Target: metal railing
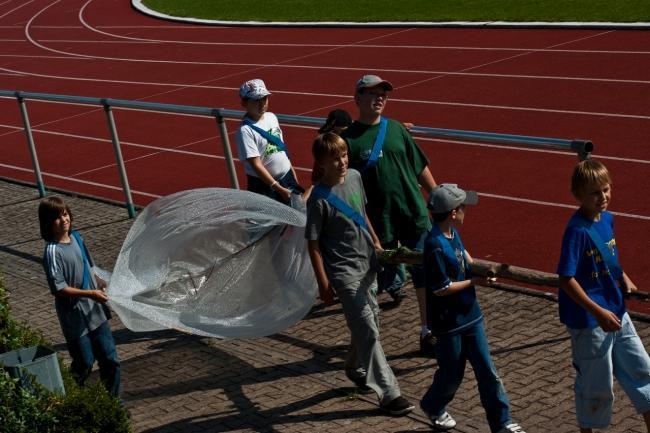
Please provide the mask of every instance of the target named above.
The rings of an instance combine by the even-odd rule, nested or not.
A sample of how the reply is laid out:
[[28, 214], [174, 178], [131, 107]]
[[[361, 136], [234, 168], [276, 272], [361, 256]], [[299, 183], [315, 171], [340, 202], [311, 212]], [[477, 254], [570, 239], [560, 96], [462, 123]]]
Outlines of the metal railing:
[[[15, 98], [19, 106], [39, 195], [43, 198], [46, 193], [28, 114], [26, 100], [73, 103], [100, 107], [104, 109], [125, 199], [126, 207], [130, 218], [135, 217], [135, 210], [115, 121], [112, 110], [113, 107], [139, 110], [198, 115], [215, 118], [220, 135], [231, 186], [239, 190], [239, 186], [225, 119], [242, 119], [244, 111], [208, 107], [157, 103], [107, 98], [101, 98], [43, 93], [26, 92], [11, 90], [0, 90], [0, 98]], [[435, 138], [478, 141], [506, 145], [553, 149], [575, 152], [581, 160], [587, 158], [593, 150], [593, 144], [587, 140], [575, 140], [473, 131], [435, 128], [413, 126], [410, 131], [415, 134]], [[325, 122], [325, 118], [292, 115], [276, 114], [281, 123], [321, 126]]]

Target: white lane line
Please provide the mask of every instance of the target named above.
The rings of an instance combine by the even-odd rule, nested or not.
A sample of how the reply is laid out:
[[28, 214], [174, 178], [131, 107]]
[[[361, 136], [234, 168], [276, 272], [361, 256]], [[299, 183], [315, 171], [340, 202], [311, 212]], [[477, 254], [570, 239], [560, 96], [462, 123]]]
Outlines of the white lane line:
[[87, 56], [74, 53], [66, 52], [53, 49], [47, 47], [39, 43], [31, 37], [30, 30], [31, 23], [39, 16], [46, 11], [46, 10], [60, 2], [60, 0], [57, 0], [42, 9], [32, 16], [25, 26], [24, 31], [25, 36], [29, 42], [38, 47], [44, 50], [61, 54], [72, 56], [81, 57], [92, 58], [92, 56]]
[[[462, 69], [458, 72], [466, 72], [478, 69], [487, 66], [512, 60], [516, 58], [527, 56], [533, 52], [529, 50], [525, 52], [480, 64]], [[605, 31], [597, 34], [565, 42], [547, 47], [545, 48], [552, 48], [563, 45], [597, 37], [612, 32], [610, 31]], [[396, 87], [401, 88], [408, 87], [425, 83], [437, 79], [447, 77], [446, 73], [438, 76], [428, 78], [423, 80], [413, 82], [408, 84]]]
[[[418, 142], [426, 141], [431, 142], [438, 142], [452, 144], [460, 144], [464, 145], [514, 151], [521, 152], [533, 152], [547, 154], [554, 154], [568, 156], [573, 158], [577, 157], [575, 152], [562, 151], [547, 149], [540, 149], [529, 147], [510, 146], [477, 142], [472, 142], [461, 140], [453, 140], [419, 136], [414, 134], [416, 137]], [[609, 160], [630, 163], [634, 163], [650, 165], [650, 160], [620, 157], [597, 154], [594, 157], [600, 160]]]
[[[391, 98], [391, 103], [401, 103], [451, 106], [486, 109], [495, 109], [517, 111], [524, 111], [546, 113], [553, 113], [588, 116], [636, 119], [646, 120], [650, 120], [650, 115], [625, 114], [617, 113], [595, 112], [539, 108], [531, 107], [465, 103], [441, 101], [428, 101], [398, 98]], [[204, 85], [200, 84], [199, 85], [187, 83], [162, 83], [141, 81], [119, 80], [102, 79], [98, 78], [72, 77], [27, 72], [0, 67], [0, 70], [10, 73], [63, 80], [123, 84], [144, 85], [159, 87], [190, 88], [221, 90], [230, 92], [238, 89], [236, 87]], [[339, 98], [349, 102], [350, 95], [340, 95], [329, 93], [302, 92], [274, 90], [275, 94], [295, 95], [306, 96], [315, 96], [331, 98]]]
[[[417, 142], [433, 142], [449, 144], [458, 144], [466, 146], [482, 147], [490, 149], [495, 149], [518, 152], [533, 152], [551, 155], [560, 155], [575, 158], [575, 153], [549, 149], [537, 149], [533, 147], [508, 146], [506, 145], [476, 142], [463, 140], [453, 140], [415, 135]], [[224, 158], [215, 155], [197, 152], [178, 150], [188, 145], [181, 145], [174, 148], [168, 148], [148, 145], [124, 141], [121, 141], [122, 144], [137, 147], [154, 150], [160, 152], [167, 152], [209, 158]], [[86, 140], [110, 143], [110, 139], [39, 129], [42, 127], [55, 122], [45, 122], [32, 127], [32, 132]], [[597, 154], [597, 159], [622, 162], [626, 163], [637, 164], [650, 165], [650, 160], [607, 155]], [[5, 124], [0, 124], [1, 128], [9, 129], [12, 131], [0, 134], [1, 137], [11, 134], [23, 132], [23, 127]], [[282, 127], [287, 128], [307, 129], [311, 131], [316, 131], [315, 126], [283, 124]], [[190, 117], [205, 117], [194, 114], [180, 114], [181, 116]], [[213, 139], [218, 140], [221, 138], [216, 135], [205, 140]], [[310, 168], [299, 167], [300, 170], [310, 170]], [[228, 135], [233, 135], [235, 131], [231, 130]], [[79, 116], [87, 113], [82, 113], [71, 117]], [[132, 109], [132, 111], [148, 111]], [[160, 113], [162, 114], [173, 115], [169, 113]], [[227, 119], [229, 121], [235, 122], [235, 120]]]
[[17, 58], [80, 60], [101, 60], [140, 63], [173, 64], [203, 66], [216, 66], [261, 68], [321, 70], [344, 71], [360, 71], [364, 72], [370, 70], [381, 73], [418, 74], [453, 76], [483, 77], [494, 78], [521, 79], [576, 81], [633, 84], [650, 84], [650, 80], [632, 79], [624, 79], [597, 77], [516, 74], [472, 72], [431, 70], [401, 69], [365, 67], [351, 67], [320, 65], [306, 65], [272, 64], [244, 63], [200, 61], [166, 60], [156, 59], [120, 58], [101, 57], [88, 55], [69, 54], [59, 51], [58, 52], [67, 55], [59, 56], [41, 56], [14, 54], [0, 54], [0, 57]]
[[[545, 154], [553, 154], [575, 158], [575, 153], [545, 149], [540, 149], [492, 144], [459, 140], [453, 140], [416, 136], [417, 142], [439, 142], [449, 144], [456, 144], [487, 148], [519, 152], [533, 152]], [[216, 155], [193, 151], [181, 150], [183, 148], [203, 141], [214, 140], [218, 140], [221, 138], [215, 135], [196, 142], [180, 145], [172, 148], [168, 148], [125, 141], [121, 141], [122, 145], [152, 150], [157, 154], [166, 152], [212, 159], [224, 159], [224, 157]], [[52, 135], [83, 140], [107, 143], [111, 143], [111, 139], [45, 130], [37, 128], [43, 124], [32, 129], [33, 132], [48, 135]], [[650, 165], [650, 160], [619, 157], [600, 154], [596, 156], [600, 160], [610, 160], [628, 163]], [[304, 125], [282, 124], [283, 128], [288, 128], [306, 129], [312, 131], [316, 129], [314, 126]], [[22, 132], [24, 128], [6, 124], [0, 124], [0, 128], [6, 128], [14, 131], [0, 135], [1, 136], [16, 132]], [[311, 167], [296, 167], [296, 169], [303, 171], [311, 171]], [[234, 134], [234, 131], [230, 131], [229, 135]], [[189, 116], [201, 117], [196, 115], [185, 115]], [[235, 162], [240, 160], [235, 157]]]
[[[479, 192], [479, 196], [487, 197], [497, 199], [544, 206], [565, 208], [572, 209], [576, 209], [576, 206], [567, 204], [550, 202], [496, 194]], [[123, 189], [120, 187], [94, 182], [56, 174], [48, 172], [42, 172], [43, 175], [59, 179], [67, 180], [78, 183], [120, 191]], [[641, 215], [621, 212], [611, 211], [612, 214], [622, 217], [645, 221], [650, 221], [650, 216]], [[25, 172], [33, 172], [32, 168], [26, 168], [0, 163], [0, 167]], [[149, 197], [158, 198], [162, 196], [145, 192], [137, 190], [132, 190], [133, 193]]]
[[[77, 183], [118, 191], [122, 191], [122, 187], [115, 186], [91, 181], [73, 178], [68, 176], [64, 176], [53, 173], [42, 171], [43, 176], [64, 180], [72, 182]], [[0, 163], [0, 167], [14, 170], [24, 172], [33, 172], [32, 168], [26, 168]], [[160, 198], [161, 195], [154, 194], [137, 190], [131, 190], [132, 193], [149, 197], [154, 198]]]
[[[477, 195], [492, 198], [505, 200], [545, 206], [556, 207], [574, 209], [578, 208], [574, 205], [570, 205], [566, 204], [543, 201], [529, 199], [517, 197], [493, 194], [489, 193], [479, 192]], [[643, 220], [650, 221], [650, 216], [641, 215], [621, 212], [614, 211], [610, 211], [612, 214], [623, 217], [634, 219], [638, 219]]]
[[29, 0], [12, 9], [8, 11], [2, 15], [0, 15], [0, 19], [1, 19], [9, 15], [19, 9], [33, 2], [35, 0]]
[[[282, 47], [305, 48], [322, 48], [381, 49], [414, 50], [442, 50], [465, 51], [505, 51], [540, 53], [587, 54], [628, 55], [650, 55], [650, 51], [616, 50], [557, 49], [539, 48], [480, 47], [464, 46], [408, 45], [390, 45], [364, 44], [360, 45], [305, 43], [301, 44], [295, 43], [263, 43], [195, 41], [160, 40], [156, 39], [128, 38], [131, 40], [92, 40], [70, 39], [39, 39], [43, 42], [54, 43], [107, 44], [142, 44], [147, 45], [174, 44], [197, 45], [210, 45], [228, 47]], [[123, 36], [99, 32], [110, 36], [119, 38]], [[14, 42], [20, 41], [25, 42], [24, 38], [15, 40], [7, 40]], [[39, 26], [32, 26], [33, 29]]]

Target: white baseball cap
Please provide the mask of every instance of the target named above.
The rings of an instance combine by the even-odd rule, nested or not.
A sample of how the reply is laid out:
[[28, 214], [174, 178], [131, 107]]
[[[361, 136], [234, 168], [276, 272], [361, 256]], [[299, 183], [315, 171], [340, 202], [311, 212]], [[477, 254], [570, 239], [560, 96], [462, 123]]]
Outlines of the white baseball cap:
[[271, 94], [267, 89], [265, 84], [263, 80], [259, 79], [253, 79], [247, 81], [241, 85], [239, 92], [241, 99], [249, 99], [258, 100]]
[[467, 205], [475, 205], [478, 201], [478, 194], [474, 191], [465, 191], [459, 188], [457, 184], [449, 184], [445, 183], [437, 186], [431, 192], [427, 204], [433, 214], [449, 212], [462, 204]]

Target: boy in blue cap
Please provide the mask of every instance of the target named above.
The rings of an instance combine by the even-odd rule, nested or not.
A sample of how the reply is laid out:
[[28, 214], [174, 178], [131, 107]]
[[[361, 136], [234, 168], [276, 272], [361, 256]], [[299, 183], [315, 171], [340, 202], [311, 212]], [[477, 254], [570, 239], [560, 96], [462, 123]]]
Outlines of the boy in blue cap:
[[614, 375], [632, 401], [638, 413], [643, 415], [646, 426], [650, 432], [650, 359], [626, 311], [623, 294], [636, 291], [635, 285], [621, 269], [613, 227], [613, 215], [606, 210], [611, 199], [611, 179], [608, 171], [602, 163], [594, 160], [584, 160], [576, 166], [572, 176], [571, 189], [573, 194], [580, 203], [580, 207], [569, 220], [563, 238], [561, 255], [557, 271], [560, 278], [559, 309], [561, 322], [565, 324], [571, 337], [572, 361], [577, 373], [574, 386], [577, 420], [581, 433], [591, 433], [593, 428], [605, 428], [609, 425], [614, 397], [612, 389]]
[[511, 420], [509, 413], [509, 402], [504, 388], [491, 359], [483, 322], [482, 313], [476, 297], [475, 285], [492, 285], [496, 278], [473, 277], [471, 273], [472, 258], [464, 247], [456, 227], [463, 223], [465, 216], [465, 206], [477, 204], [478, 197], [475, 191], [464, 191], [454, 184], [441, 184], [431, 191], [428, 203], [434, 224], [425, 241], [424, 248], [424, 263], [427, 317], [431, 331], [437, 338], [436, 352], [438, 365], [432, 384], [420, 402], [422, 410], [430, 417], [435, 430], [447, 430], [455, 427], [456, 423], [446, 410], [447, 405], [453, 398], [462, 381], [467, 360], [471, 363], [477, 380], [481, 402], [485, 409], [491, 433], [524, 433], [523, 429]]

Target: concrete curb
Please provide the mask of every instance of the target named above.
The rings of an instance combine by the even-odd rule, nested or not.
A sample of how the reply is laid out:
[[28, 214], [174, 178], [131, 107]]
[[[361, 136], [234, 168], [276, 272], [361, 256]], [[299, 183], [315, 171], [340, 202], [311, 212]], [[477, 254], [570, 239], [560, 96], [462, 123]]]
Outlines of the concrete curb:
[[474, 22], [464, 21], [424, 22], [420, 21], [412, 22], [389, 21], [364, 23], [356, 22], [313, 22], [239, 21], [212, 20], [168, 15], [151, 9], [144, 5], [141, 0], [131, 0], [132, 7], [141, 13], [155, 18], [169, 21], [218, 26], [271, 27], [321, 27], [325, 28], [338, 27], [356, 27], [360, 28], [369, 27], [410, 27], [433, 28], [509, 28], [532, 29], [606, 29], [629, 30], [650, 30], [650, 23], [646, 22], [625, 23], [605, 22], [517, 22], [495, 21], [478, 21]]

